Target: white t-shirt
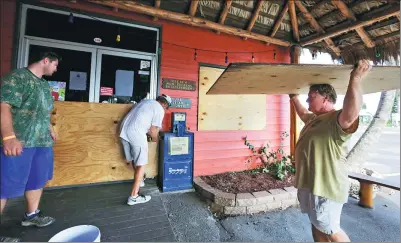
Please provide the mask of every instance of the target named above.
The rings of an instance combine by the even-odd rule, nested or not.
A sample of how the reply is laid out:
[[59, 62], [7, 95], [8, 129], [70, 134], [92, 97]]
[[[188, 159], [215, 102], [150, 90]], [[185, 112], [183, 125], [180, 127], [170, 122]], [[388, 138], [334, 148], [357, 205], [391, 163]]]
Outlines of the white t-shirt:
[[148, 145], [147, 138], [146, 134], [147, 134], [151, 126], [156, 126], [160, 128], [162, 127], [162, 123], [164, 116], [164, 110], [160, 103], [154, 100], [144, 100], [134, 106], [129, 112], [124, 119], [121, 125], [120, 137], [135, 146], [147, 147]]

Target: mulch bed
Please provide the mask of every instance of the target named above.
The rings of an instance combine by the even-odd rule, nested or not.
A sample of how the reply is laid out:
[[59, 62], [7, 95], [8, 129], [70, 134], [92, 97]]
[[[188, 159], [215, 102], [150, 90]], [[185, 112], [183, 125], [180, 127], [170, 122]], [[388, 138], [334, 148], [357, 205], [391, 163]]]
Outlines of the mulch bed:
[[216, 188], [224, 192], [233, 193], [246, 193], [276, 189], [293, 186], [294, 184], [295, 175], [290, 175], [286, 177], [283, 181], [275, 179], [273, 176], [267, 173], [260, 173], [254, 174], [247, 171], [240, 172], [231, 172], [209, 176], [201, 176], [201, 179], [211, 186], [211, 187]]

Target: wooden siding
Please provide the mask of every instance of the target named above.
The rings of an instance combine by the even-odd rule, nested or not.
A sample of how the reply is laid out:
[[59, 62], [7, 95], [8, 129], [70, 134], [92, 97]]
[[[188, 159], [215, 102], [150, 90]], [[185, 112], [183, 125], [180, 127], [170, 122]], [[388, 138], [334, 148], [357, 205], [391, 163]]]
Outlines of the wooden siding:
[[12, 67], [14, 32], [16, 12], [16, 0], [0, 0], [0, 13], [1, 13], [0, 17], [1, 23], [0, 22], [1, 31], [1, 35], [0, 48], [1, 52], [0, 56], [1, 60], [0, 71], [1, 78], [10, 71]]
[[[161, 78], [172, 78], [198, 81], [199, 73], [199, 66], [203, 64], [225, 66], [225, 52], [254, 52], [255, 63], [290, 63], [290, 53], [289, 48], [283, 48], [273, 45], [267, 45], [258, 41], [246, 40], [236, 37], [223, 34], [217, 34], [211, 31], [178, 24], [162, 20], [155, 22], [149, 17], [142, 16], [134, 13], [120, 10], [116, 13], [110, 8], [98, 6], [85, 2], [70, 3], [66, 1], [46, 0], [45, 3], [122, 18], [129, 20], [158, 25], [162, 26], [162, 35]], [[274, 146], [280, 145], [280, 134], [284, 131], [289, 132], [290, 124], [290, 108], [287, 96], [268, 96], [266, 104], [267, 120], [267, 128], [263, 131], [241, 131], [197, 132], [198, 91], [185, 91], [167, 90], [160, 88], [160, 92], [175, 97], [192, 98], [192, 109], [170, 109], [167, 113], [163, 122], [164, 130], [170, 129], [171, 112], [178, 111], [188, 112], [188, 128], [195, 133], [195, 176], [213, 174], [231, 171], [239, 171], [247, 168], [246, 161], [250, 153], [243, 142], [243, 136], [247, 136], [250, 141], [256, 145], [262, 144], [269, 140]], [[251, 62], [252, 53], [228, 53], [228, 62]], [[194, 50], [175, 46], [168, 43], [188, 46], [188, 47], [221, 51], [221, 53], [198, 51], [197, 60], [194, 60]], [[283, 142], [285, 150], [289, 152], [289, 137]], [[11, 6], [4, 12], [15, 11], [15, 6]], [[10, 41], [6, 49], [12, 49]], [[270, 50], [270, 52], [256, 53], [264, 50]], [[276, 59], [273, 58], [274, 49], [276, 53]], [[254, 162], [247, 166], [255, 166]]]

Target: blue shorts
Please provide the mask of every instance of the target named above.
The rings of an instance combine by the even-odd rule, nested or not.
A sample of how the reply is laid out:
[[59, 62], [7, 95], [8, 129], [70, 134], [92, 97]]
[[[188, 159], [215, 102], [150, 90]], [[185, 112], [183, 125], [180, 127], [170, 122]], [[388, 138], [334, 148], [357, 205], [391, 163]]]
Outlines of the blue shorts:
[[25, 191], [35, 190], [43, 188], [47, 182], [53, 178], [53, 167], [54, 169], [53, 151], [53, 147], [38, 147], [34, 148], [24, 148], [23, 153], [19, 156], [5, 156], [3, 147], [1, 150], [1, 185], [0, 198], [5, 199], [23, 196]]

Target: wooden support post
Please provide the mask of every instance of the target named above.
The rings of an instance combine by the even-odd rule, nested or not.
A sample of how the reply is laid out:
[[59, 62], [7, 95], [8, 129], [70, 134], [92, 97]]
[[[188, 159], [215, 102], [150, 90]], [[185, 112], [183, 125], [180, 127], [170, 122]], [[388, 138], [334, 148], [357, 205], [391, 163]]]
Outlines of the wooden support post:
[[373, 199], [373, 184], [361, 181], [360, 184], [360, 198], [359, 205], [366, 208], [373, 208], [374, 204]]
[[[290, 152], [292, 159], [292, 161], [295, 157], [295, 147], [297, 140], [297, 115], [294, 107], [290, 102]], [[301, 48], [297, 46], [295, 46], [291, 48], [291, 63], [294, 64], [299, 64], [300, 60]]]

